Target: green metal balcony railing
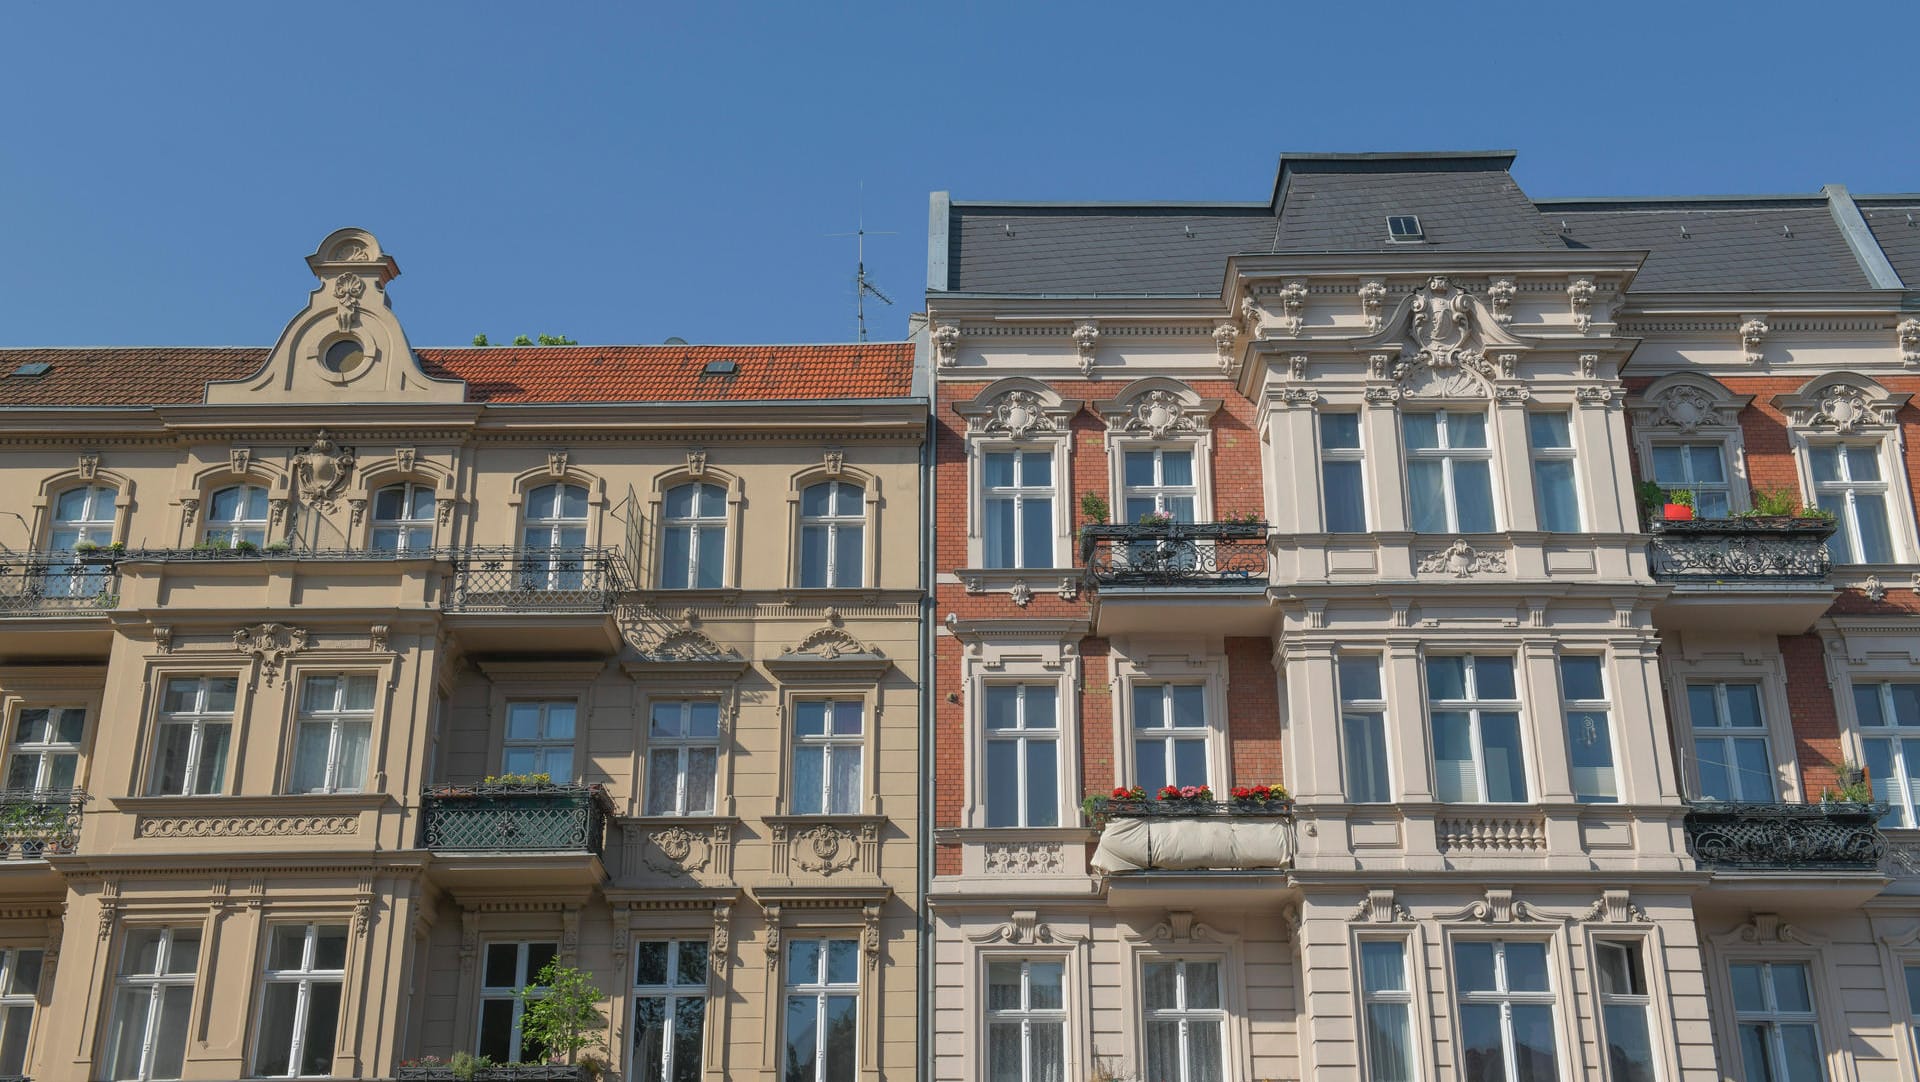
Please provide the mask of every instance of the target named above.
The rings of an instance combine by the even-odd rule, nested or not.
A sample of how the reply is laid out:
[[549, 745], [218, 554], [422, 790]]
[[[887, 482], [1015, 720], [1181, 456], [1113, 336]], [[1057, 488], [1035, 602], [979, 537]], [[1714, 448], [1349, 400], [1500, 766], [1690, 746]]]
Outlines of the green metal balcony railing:
[[587, 852], [602, 855], [606, 821], [613, 808], [602, 787], [595, 785], [476, 784], [435, 786], [423, 794], [423, 836], [425, 848], [438, 852]]
[[79, 789], [56, 790], [0, 790], [0, 860], [36, 860], [50, 854], [74, 853], [87, 794]]
[[1694, 801], [1683, 822], [1687, 841], [1696, 861], [1705, 868], [1772, 871], [1875, 871], [1888, 851], [1877, 823], [1887, 810], [1885, 805], [1847, 802], [1801, 804]]
[[110, 556], [66, 552], [11, 554], [0, 560], [0, 617], [31, 617], [100, 614], [117, 605], [119, 574]]
[[464, 549], [451, 554], [452, 576], [444, 607], [449, 611], [529, 613], [611, 613], [620, 595], [628, 589], [624, 562], [618, 550], [588, 548], [513, 549]]

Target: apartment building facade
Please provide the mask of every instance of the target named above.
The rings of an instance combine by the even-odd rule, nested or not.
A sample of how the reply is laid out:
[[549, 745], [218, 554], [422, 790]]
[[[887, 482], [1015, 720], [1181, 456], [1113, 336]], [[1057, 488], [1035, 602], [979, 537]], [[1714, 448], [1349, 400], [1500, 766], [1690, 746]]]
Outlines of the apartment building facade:
[[[1284, 156], [1270, 200], [1234, 204], [1070, 205], [931, 201], [927, 327], [934, 367], [935, 602], [931, 929], [932, 1076], [961, 1079], [1342, 1079], [1879, 1080], [1920, 1074], [1920, 893], [1907, 726], [1920, 725], [1920, 605], [1908, 396], [1920, 385], [1920, 199], [1825, 192], [1810, 197], [1552, 201], [1530, 199], [1510, 177], [1511, 153]], [[1695, 520], [1666, 522], [1668, 501], [1691, 502]]]
[[604, 995], [606, 1077], [637, 1080], [911, 1078], [916, 1058], [921, 487], [926, 407], [911, 346], [412, 348], [386, 294], [399, 266], [368, 232], [336, 231], [307, 260], [319, 283], [271, 348], [0, 350], [6, 574], [0, 584], [0, 679], [8, 746], [6, 855], [0, 882], [0, 1071], [43, 1079], [450, 1078], [443, 1061], [463, 1051], [501, 1062], [544, 1059], [523, 1031], [526, 988], [550, 960], [588, 971]]

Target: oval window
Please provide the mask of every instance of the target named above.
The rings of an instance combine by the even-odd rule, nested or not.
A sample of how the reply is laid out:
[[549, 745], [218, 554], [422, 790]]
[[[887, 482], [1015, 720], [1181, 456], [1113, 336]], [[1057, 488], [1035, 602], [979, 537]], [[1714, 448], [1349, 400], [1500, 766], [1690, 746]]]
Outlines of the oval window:
[[325, 352], [323, 362], [328, 370], [337, 374], [348, 375], [354, 372], [366, 361], [366, 355], [360, 343], [352, 339], [344, 339], [330, 345]]

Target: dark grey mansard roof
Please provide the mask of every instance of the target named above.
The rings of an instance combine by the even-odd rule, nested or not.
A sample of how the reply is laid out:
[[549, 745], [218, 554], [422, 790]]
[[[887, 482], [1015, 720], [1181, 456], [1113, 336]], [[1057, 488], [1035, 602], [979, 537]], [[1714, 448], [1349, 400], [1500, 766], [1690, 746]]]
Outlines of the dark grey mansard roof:
[[[953, 202], [948, 213], [947, 281], [929, 283], [933, 289], [990, 294], [1218, 294], [1229, 255], [1292, 252], [1647, 250], [1649, 254], [1633, 286], [1636, 292], [1862, 290], [1873, 285], [1824, 195], [1675, 199], [1531, 200], [1510, 177], [1511, 151], [1425, 154], [1293, 155], [1284, 156], [1269, 204], [1081, 205]], [[1908, 288], [1920, 288], [1920, 196], [1858, 198], [1870, 232]], [[1389, 242], [1385, 220], [1389, 214], [1417, 214], [1426, 235], [1424, 245]]]

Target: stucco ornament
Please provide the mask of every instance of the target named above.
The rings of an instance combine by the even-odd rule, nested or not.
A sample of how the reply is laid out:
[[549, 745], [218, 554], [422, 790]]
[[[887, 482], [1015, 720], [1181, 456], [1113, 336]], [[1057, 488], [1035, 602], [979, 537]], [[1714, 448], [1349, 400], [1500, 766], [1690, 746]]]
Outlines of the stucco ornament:
[[799, 833], [794, 840], [799, 843], [797, 864], [803, 870], [824, 876], [829, 876], [853, 867], [859, 857], [859, 846], [852, 834], [830, 824], [819, 824]]
[[1050, 432], [1058, 430], [1054, 419], [1048, 415], [1038, 395], [1030, 391], [1015, 389], [1004, 393], [996, 402], [985, 428], [988, 433], [1001, 433], [1017, 439], [1025, 438], [1037, 432]]
[[1435, 275], [1403, 303], [1405, 325], [1398, 359], [1389, 356], [1383, 374], [1376, 365], [1376, 376], [1398, 382], [1409, 397], [1457, 397], [1486, 395], [1497, 368], [1486, 356], [1485, 345], [1490, 342], [1505, 345], [1517, 344], [1507, 334], [1482, 322], [1485, 311], [1469, 294], [1453, 285], [1446, 276]]
[[1517, 284], [1510, 278], [1499, 278], [1490, 284], [1487, 295], [1494, 318], [1502, 326], [1510, 325], [1512, 321], [1511, 306], [1517, 295]]
[[1309, 293], [1306, 283], [1295, 281], [1286, 284], [1279, 293], [1284, 313], [1283, 324], [1290, 333], [1298, 333], [1304, 326], [1304, 313]]
[[877, 648], [861, 642], [842, 628], [829, 624], [816, 629], [796, 644], [782, 648], [782, 653], [789, 655], [811, 655], [830, 662], [846, 655], [854, 655], [878, 657], [883, 655]]
[[1263, 329], [1265, 318], [1265, 309], [1250, 293], [1241, 300], [1239, 307], [1239, 315], [1245, 326], [1247, 335], [1251, 338], [1259, 338]]
[[1071, 337], [1077, 348], [1079, 355], [1079, 368], [1083, 374], [1090, 372], [1095, 363], [1095, 357], [1100, 333], [1097, 323], [1090, 321], [1083, 321], [1076, 324], [1071, 331]]
[[1592, 326], [1591, 308], [1596, 289], [1591, 279], [1582, 277], [1571, 280], [1567, 288], [1571, 311], [1577, 328], [1583, 333], [1588, 332]]
[[278, 623], [262, 623], [254, 626], [237, 629], [233, 637], [234, 650], [250, 655], [258, 662], [267, 684], [271, 686], [288, 658], [306, 649], [309, 641], [308, 630]]
[[1224, 371], [1231, 369], [1235, 356], [1235, 345], [1239, 335], [1239, 328], [1231, 322], [1221, 322], [1215, 326], [1211, 334], [1217, 349], [1220, 368]]
[[1920, 365], [1920, 318], [1910, 317], [1901, 321], [1897, 326], [1896, 331], [1900, 349], [1902, 362], [1908, 365]]
[[1876, 602], [1884, 601], [1888, 590], [1875, 573], [1867, 577], [1862, 584], [1862, 591], [1869, 600]]
[[1757, 364], [1764, 358], [1763, 346], [1772, 329], [1763, 317], [1754, 316], [1746, 319], [1741, 323], [1738, 329], [1742, 344], [1744, 360], [1750, 364]]
[[341, 331], [351, 330], [360, 320], [361, 304], [366, 286], [364, 278], [355, 273], [343, 272], [334, 278], [332, 294], [337, 304], [336, 315], [337, 324]]
[[294, 456], [293, 466], [300, 497], [308, 505], [329, 512], [335, 509], [337, 499], [346, 486], [354, 468], [355, 456], [351, 450], [337, 447], [322, 429], [308, 449]]
[[1186, 413], [1185, 407], [1177, 395], [1168, 390], [1160, 389], [1150, 391], [1136, 399], [1125, 427], [1128, 432], [1144, 431], [1156, 439], [1174, 432], [1192, 432], [1197, 428], [1194, 418]]
[[642, 857], [649, 867], [669, 877], [675, 877], [707, 869], [712, 859], [712, 843], [709, 838], [676, 825], [647, 835], [653, 849]]
[[955, 366], [958, 360], [957, 349], [961, 336], [960, 328], [956, 324], [942, 323], [936, 325], [931, 332], [931, 337], [936, 349], [936, 359], [939, 367], [946, 368]]
[[1380, 329], [1383, 318], [1381, 313], [1387, 294], [1386, 286], [1381, 280], [1368, 280], [1359, 287], [1358, 294], [1369, 331], [1376, 331]]
[[1024, 579], [1016, 579], [1009, 589], [1010, 600], [1017, 606], [1023, 608], [1030, 604], [1034, 596], [1033, 590]]
[[1653, 425], [1674, 427], [1684, 432], [1691, 432], [1703, 425], [1719, 425], [1724, 423], [1714, 399], [1702, 388], [1680, 385], [1671, 388], [1660, 396], [1653, 418]]
[[1871, 424], [1880, 420], [1875, 411], [1870, 397], [1863, 389], [1847, 384], [1834, 384], [1824, 391], [1819, 400], [1818, 409], [1811, 422], [1814, 426], [1829, 427], [1841, 434], [1851, 434], [1857, 432], [1862, 424]]
[[1462, 578], [1481, 573], [1503, 573], [1507, 570], [1506, 553], [1500, 550], [1478, 551], [1459, 537], [1448, 547], [1423, 555], [1416, 570], [1423, 574], [1448, 574]]

